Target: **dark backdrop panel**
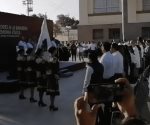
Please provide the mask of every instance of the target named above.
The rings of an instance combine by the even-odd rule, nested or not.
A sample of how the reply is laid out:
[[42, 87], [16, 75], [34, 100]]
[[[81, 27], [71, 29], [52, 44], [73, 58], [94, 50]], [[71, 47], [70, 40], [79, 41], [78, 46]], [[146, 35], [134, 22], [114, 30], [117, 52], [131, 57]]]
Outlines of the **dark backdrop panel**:
[[[35, 17], [30, 17], [19, 15], [18, 15], [7, 13], [0, 12], [0, 25], [18, 26], [23, 26], [27, 27], [27, 30], [25, 31], [21, 31], [21, 34], [19, 36], [15, 37], [1, 37], [0, 35], [0, 70], [11, 70], [16, 68], [16, 46], [19, 41], [21, 36], [25, 36], [25, 38], [31, 38], [35, 40], [36, 41], [38, 41], [39, 36], [41, 31], [41, 27], [43, 20], [43, 19]], [[51, 20], [47, 20], [47, 23], [50, 37], [53, 37], [53, 22]]]

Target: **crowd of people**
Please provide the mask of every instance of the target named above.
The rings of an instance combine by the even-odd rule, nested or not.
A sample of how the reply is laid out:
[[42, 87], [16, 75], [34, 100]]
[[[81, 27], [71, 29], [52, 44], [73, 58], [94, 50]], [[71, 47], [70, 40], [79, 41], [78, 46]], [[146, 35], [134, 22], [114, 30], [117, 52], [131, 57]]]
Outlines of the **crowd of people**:
[[17, 46], [17, 72], [20, 85], [20, 90], [19, 99], [23, 100], [26, 99], [24, 91], [27, 85], [31, 89], [30, 94], [30, 102], [33, 103], [37, 102], [37, 101], [34, 97], [34, 90], [36, 86], [39, 93], [39, 98], [38, 105], [41, 107], [45, 107], [46, 105], [44, 102], [43, 98], [44, 94], [45, 93], [50, 96], [50, 103], [49, 110], [52, 111], [56, 111], [58, 110], [58, 106], [57, 108], [54, 103], [55, 101], [55, 97], [59, 95], [59, 86], [58, 82], [59, 78], [59, 64], [57, 56], [57, 50], [55, 46], [48, 47], [47, 40], [43, 40], [41, 47], [37, 49], [36, 48], [32, 42], [25, 40], [23, 36], [22, 39], [23, 40], [20, 40]]
[[[103, 65], [105, 69], [104, 74], [104, 79], [108, 79], [112, 77], [114, 74], [117, 75], [123, 75], [129, 78], [130, 81], [135, 82], [138, 76], [138, 74], [142, 72], [144, 68], [148, 66], [150, 62], [150, 41], [148, 40], [143, 40], [142, 38], [138, 38], [137, 42], [133, 40], [125, 42], [116, 43], [112, 41], [113, 42], [97, 42], [91, 41], [93, 42], [87, 42], [71, 41], [70, 43], [66, 41], [67, 42], [61, 42], [61, 44], [59, 48], [60, 56], [60, 61], [69, 61], [70, 56], [72, 60], [72, 61], [76, 61], [78, 56], [80, 61], [85, 61], [85, 58], [87, 58], [89, 53], [96, 52], [94, 53], [98, 54], [99, 60]], [[110, 70], [106, 70], [106, 68], [108, 69]]]
[[[63, 42], [58, 43], [60, 44], [53, 43], [53, 46], [48, 46], [46, 38], [38, 49], [35, 43], [33, 43], [29, 40], [26, 40], [22, 37], [17, 46], [17, 67], [18, 77], [20, 85], [20, 90], [19, 99], [26, 99], [24, 91], [27, 83], [30, 88], [30, 102], [34, 103], [38, 101], [34, 98], [34, 91], [36, 86], [39, 93], [39, 97], [38, 104], [41, 108], [46, 106], [43, 99], [44, 93], [50, 96], [50, 102], [49, 111], [56, 111], [59, 109], [55, 105], [55, 97], [60, 94], [59, 89], [59, 61], [69, 61], [69, 57], [75, 62], [79, 56], [79, 60], [84, 62], [88, 56], [89, 62], [87, 63], [86, 70], [85, 79], [83, 85], [83, 96], [78, 98], [75, 102], [75, 114], [78, 125], [110, 125], [111, 117], [112, 113], [110, 108], [112, 108], [112, 102], [104, 103], [104, 111], [102, 111], [102, 107], [99, 105], [92, 105], [94, 101], [96, 101], [93, 95], [92, 85], [104, 83], [107, 84], [111, 83], [124, 84], [130, 90], [124, 95], [128, 97], [123, 96], [121, 100], [117, 102], [116, 106], [123, 113], [125, 118], [128, 119], [131, 115], [131, 119], [126, 121], [123, 125], [135, 125], [133, 124], [126, 124], [126, 122], [132, 120], [138, 121], [137, 117], [137, 114], [134, 103], [134, 95], [129, 83], [135, 83], [140, 75], [146, 67], [150, 65], [150, 40], [143, 40], [140, 38], [135, 41], [133, 40], [119, 43], [114, 41], [110, 42], [81, 42], [77, 41]], [[86, 112], [88, 104], [90, 107], [90, 111]], [[145, 125], [143, 123], [138, 125]], [[103, 113], [105, 115], [100, 115]], [[98, 110], [101, 109], [101, 111]]]
[[[75, 113], [77, 125], [110, 125], [112, 121], [112, 114], [113, 110], [119, 111], [123, 114], [124, 120], [123, 124], [128, 125], [146, 125], [145, 120], [149, 122], [148, 118], [143, 120], [142, 113], [145, 114], [142, 110], [143, 107], [149, 110], [147, 104], [149, 90], [148, 85], [149, 83], [144, 84], [143, 82], [146, 81], [149, 76], [150, 55], [150, 40], [144, 41], [139, 39], [136, 41], [131, 41], [124, 43], [116, 43], [113, 41], [112, 43], [108, 42], [103, 42], [98, 50], [101, 50], [101, 55], [97, 55], [99, 51], [91, 51], [89, 55], [89, 62], [87, 66], [84, 83], [83, 88], [83, 96], [79, 98], [75, 101]], [[114, 84], [121, 85], [121, 95], [117, 96], [118, 100], [109, 100], [105, 98], [110, 97], [108, 93], [103, 91], [108, 90], [102, 85], [108, 86]], [[144, 76], [140, 74], [148, 67], [147, 74], [149, 74], [142, 77], [142, 83], [138, 84], [139, 93], [137, 95], [137, 89], [135, 90], [136, 96], [140, 96], [144, 99], [137, 97], [135, 100], [135, 95], [133, 90], [128, 81], [132, 82], [136, 82], [139, 76]], [[94, 86], [96, 86], [100, 91], [98, 95], [96, 90]], [[101, 85], [106, 90], [99, 89]], [[148, 110], [146, 115], [150, 116], [150, 112]], [[112, 107], [113, 101], [116, 105]], [[100, 97], [101, 101], [97, 101]], [[142, 107], [139, 108], [140, 104]], [[97, 98], [96, 94], [99, 96]], [[97, 105], [97, 103], [100, 104], [101, 105]], [[142, 92], [140, 91], [145, 90]]]

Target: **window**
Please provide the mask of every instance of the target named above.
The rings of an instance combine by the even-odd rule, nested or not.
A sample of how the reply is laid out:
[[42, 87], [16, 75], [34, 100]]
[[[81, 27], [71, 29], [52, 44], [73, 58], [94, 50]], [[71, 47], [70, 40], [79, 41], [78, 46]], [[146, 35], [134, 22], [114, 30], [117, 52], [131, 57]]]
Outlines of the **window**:
[[93, 40], [96, 40], [103, 39], [103, 29], [94, 29], [93, 32]]
[[120, 12], [120, 0], [93, 0], [95, 1], [94, 6], [94, 13], [100, 13], [115, 12]]
[[143, 27], [142, 30], [142, 37], [145, 38], [150, 38], [150, 27]]
[[109, 29], [109, 39], [120, 39], [120, 29], [118, 28], [111, 28], [113, 29]]
[[143, 0], [143, 10], [150, 10], [150, 0]]

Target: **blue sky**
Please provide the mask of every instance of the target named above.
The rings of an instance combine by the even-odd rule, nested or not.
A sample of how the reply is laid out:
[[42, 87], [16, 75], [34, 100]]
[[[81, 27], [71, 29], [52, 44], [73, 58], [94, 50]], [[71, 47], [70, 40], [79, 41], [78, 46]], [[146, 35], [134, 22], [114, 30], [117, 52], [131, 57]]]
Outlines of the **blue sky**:
[[[33, 12], [31, 12], [31, 14], [35, 13], [36, 14], [40, 13], [44, 14], [46, 13], [49, 19], [51, 19], [55, 21], [57, 19], [57, 15], [59, 14], [63, 14], [68, 15], [71, 17], [76, 17], [74, 18], [79, 19], [79, 0], [33, 0]], [[26, 5], [25, 7], [22, 3], [23, 0], [0, 0], [0, 11], [5, 12], [13, 13], [18, 14], [26, 14], [27, 16]]]

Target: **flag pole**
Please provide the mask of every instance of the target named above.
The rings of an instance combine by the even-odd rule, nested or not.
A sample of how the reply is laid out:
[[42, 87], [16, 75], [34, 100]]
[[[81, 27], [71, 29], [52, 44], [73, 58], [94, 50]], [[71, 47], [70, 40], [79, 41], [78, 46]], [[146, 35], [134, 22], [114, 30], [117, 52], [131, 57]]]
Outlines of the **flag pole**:
[[52, 43], [50, 39], [48, 28], [47, 23], [46, 17], [45, 15], [41, 26], [41, 33], [40, 33], [38, 41], [35, 52], [39, 49], [37, 48], [40, 48], [42, 44], [43, 40], [45, 40], [46, 38], [48, 47], [47, 49], [52, 46]]
[[122, 40], [125, 41], [126, 37], [126, 31], [128, 20], [128, 13], [127, 4], [127, 0], [121, 0], [122, 5], [121, 3], [122, 7]]

